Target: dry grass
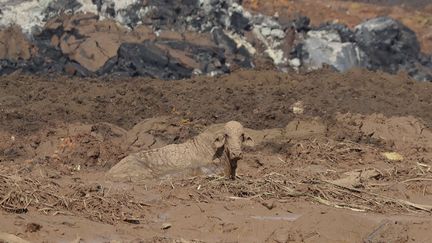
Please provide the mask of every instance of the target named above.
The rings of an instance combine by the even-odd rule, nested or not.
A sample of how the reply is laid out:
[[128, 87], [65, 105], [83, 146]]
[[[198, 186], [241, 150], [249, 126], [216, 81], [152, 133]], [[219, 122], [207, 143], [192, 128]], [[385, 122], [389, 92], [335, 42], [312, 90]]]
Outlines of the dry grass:
[[423, 205], [417, 204], [404, 200], [390, 197], [383, 194], [375, 193], [360, 189], [342, 186], [333, 183], [329, 181], [319, 179], [315, 180], [306, 179], [295, 182], [288, 181], [286, 176], [276, 173], [271, 173], [259, 179], [249, 178], [239, 178], [233, 181], [217, 176], [196, 177], [177, 182], [174, 186], [188, 186], [197, 192], [201, 196], [201, 200], [205, 201], [220, 196], [227, 194], [240, 198], [261, 200], [274, 199], [287, 199], [295, 197], [301, 197], [332, 207], [349, 209], [355, 211], [390, 212], [399, 212], [403, 211], [410, 212], [432, 212], [432, 205]]
[[61, 186], [52, 181], [46, 180], [42, 181], [31, 179], [4, 175], [0, 174], [0, 207], [7, 212], [16, 213], [26, 213], [31, 207], [42, 213], [56, 215], [60, 214], [71, 215], [80, 215], [95, 221], [110, 223], [122, 220], [130, 220], [138, 217], [133, 213], [141, 211], [149, 205], [134, 201], [133, 197], [127, 193], [119, 193], [109, 192], [109, 190], [98, 185], [82, 185], [78, 184], [67, 186]]

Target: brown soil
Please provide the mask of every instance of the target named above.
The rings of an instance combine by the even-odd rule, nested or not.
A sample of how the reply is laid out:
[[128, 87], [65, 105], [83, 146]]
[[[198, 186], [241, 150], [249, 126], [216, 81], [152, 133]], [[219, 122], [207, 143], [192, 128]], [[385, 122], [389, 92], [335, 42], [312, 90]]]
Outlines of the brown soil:
[[[64, 77], [42, 77], [12, 76], [0, 78], [0, 227], [0, 231], [36, 242], [116, 242], [425, 242], [430, 240], [432, 226], [430, 202], [432, 198], [430, 187], [432, 176], [432, 84], [412, 81], [405, 73], [395, 76], [361, 70], [355, 70], [342, 74], [324, 70], [305, 74], [284, 74], [262, 70], [258, 71], [243, 71], [217, 78], [202, 77], [171, 82], [145, 79], [110, 80], [72, 79]], [[285, 128], [285, 138], [262, 139], [256, 147], [247, 150], [244, 159], [239, 165], [237, 180], [231, 181], [221, 177], [184, 173], [175, 178], [143, 182], [113, 182], [104, 175], [110, 167], [131, 152], [182, 142], [195, 135], [207, 126], [235, 119], [252, 129]], [[399, 158], [393, 160], [384, 153], [395, 152]], [[301, 102], [304, 113], [292, 112]]]
[[129, 129], [139, 122], [146, 118], [164, 115], [173, 115], [186, 121], [204, 125], [234, 120], [238, 120], [248, 127], [260, 129], [285, 126], [294, 116], [290, 107], [299, 100], [307, 107], [306, 114], [310, 116], [331, 117], [337, 112], [344, 113], [348, 112], [364, 114], [381, 113], [388, 116], [405, 116], [410, 115], [422, 118], [428, 126], [432, 126], [432, 115], [429, 111], [432, 103], [432, 88], [430, 84], [415, 82], [405, 75], [395, 76], [358, 69], [342, 74], [324, 70], [305, 74], [284, 74], [271, 71], [244, 71], [216, 78], [200, 77], [189, 80], [167, 82], [147, 79], [99, 80], [58, 77], [53, 78], [18, 76], [1, 77], [0, 82], [0, 108], [3, 114], [0, 120], [0, 129], [19, 135], [24, 135], [52, 127], [58, 124], [77, 122], [92, 124], [100, 122], [108, 122]]

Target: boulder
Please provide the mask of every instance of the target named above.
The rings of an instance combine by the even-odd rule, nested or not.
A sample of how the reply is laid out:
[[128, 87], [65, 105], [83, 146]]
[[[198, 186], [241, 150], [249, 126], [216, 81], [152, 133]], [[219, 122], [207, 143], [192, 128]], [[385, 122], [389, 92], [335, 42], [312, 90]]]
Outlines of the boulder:
[[325, 64], [329, 65], [342, 72], [346, 71], [354, 67], [364, 66], [364, 54], [355, 43], [347, 42], [343, 42], [338, 32], [334, 30], [323, 30], [317, 31], [315, 30], [307, 32], [305, 40], [302, 46], [303, 65], [304, 65], [309, 69], [319, 69]]
[[414, 32], [398, 21], [388, 17], [378, 17], [364, 22], [355, 27], [355, 40], [359, 47], [365, 52], [368, 57], [368, 68], [375, 70], [379, 69], [393, 73], [399, 71], [399, 66], [408, 62], [417, 61], [420, 54], [420, 45]]
[[132, 32], [120, 26], [113, 20], [106, 19], [100, 21], [98, 16], [93, 14], [77, 14], [73, 15], [63, 15], [50, 20], [45, 28], [46, 31], [53, 36], [61, 36], [58, 42], [55, 37], [51, 37], [51, 42], [54, 47], [58, 46], [64, 55], [74, 62], [78, 63], [91, 72], [95, 72], [104, 66], [108, 60], [116, 56], [119, 48], [121, 44], [126, 42], [133, 43], [139, 43], [146, 39], [154, 39], [154, 35], [150, 29], [143, 26]]
[[21, 28], [15, 25], [0, 30], [0, 59], [7, 59], [12, 61], [16, 61], [20, 59], [27, 60], [31, 58], [35, 51], [34, 47], [32, 44], [22, 32]]
[[110, 73], [126, 73], [130, 76], [145, 76], [163, 79], [180, 79], [189, 77], [192, 75], [193, 69], [186, 67], [166, 52], [150, 41], [146, 41], [143, 43], [122, 43], [119, 49], [117, 60], [107, 63], [111, 65], [115, 64], [113, 69], [102, 68]]

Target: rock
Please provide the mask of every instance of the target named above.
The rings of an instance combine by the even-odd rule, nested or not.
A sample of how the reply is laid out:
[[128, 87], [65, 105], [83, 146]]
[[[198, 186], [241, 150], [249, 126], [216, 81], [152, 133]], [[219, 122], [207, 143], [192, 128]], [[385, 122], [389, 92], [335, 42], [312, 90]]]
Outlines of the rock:
[[379, 17], [362, 23], [355, 27], [355, 39], [358, 45], [368, 57], [368, 67], [374, 70], [381, 69], [387, 72], [396, 73], [399, 69], [399, 65], [418, 59], [420, 52], [420, 45], [414, 32], [398, 21], [395, 20], [388, 17]]
[[27, 38], [22, 32], [21, 28], [15, 25], [4, 29], [0, 29], [0, 59], [7, 59], [12, 61], [16, 61], [20, 59], [25, 60], [30, 59], [33, 53], [33, 46]]
[[[115, 57], [121, 44], [125, 42], [132, 42], [130, 43], [140, 42], [146, 39], [154, 39], [155, 37], [151, 30], [143, 26], [133, 31], [129, 31], [126, 29], [117, 25], [114, 20], [105, 20], [99, 21], [97, 15], [91, 14], [76, 14], [72, 16], [64, 15], [51, 19], [42, 33], [36, 37], [40, 44], [46, 39], [50, 38], [51, 49], [47, 46], [46, 50], [59, 49], [60, 52], [76, 63], [72, 64], [67, 64], [64, 69], [68, 74], [75, 73], [81, 75], [88, 76], [92, 73], [95, 73], [103, 67], [110, 60]], [[76, 64], [83, 66], [79, 68]]]
[[355, 27], [355, 39], [358, 45], [367, 55], [367, 68], [374, 70], [382, 70], [391, 73], [395, 73], [401, 70], [407, 71], [410, 76], [420, 81], [432, 81], [432, 68], [427, 63], [423, 62], [423, 56], [420, 52], [420, 45], [415, 33], [407, 27], [398, 21], [388, 17], [381, 17], [369, 20]]
[[324, 30], [319, 31], [310, 31], [306, 34], [306, 38], [302, 47], [303, 64], [309, 69], [317, 69], [322, 68], [323, 64], [328, 64], [340, 71], [346, 71], [354, 67], [359, 67], [364, 66], [364, 54], [355, 43], [347, 42], [343, 43], [340, 36], [337, 31], [333, 30], [328, 31]]
[[156, 42], [165, 45], [174, 50], [186, 53], [196, 61], [199, 65], [197, 68], [203, 73], [211, 74], [220, 73], [224, 73], [228, 72], [228, 68], [225, 64], [225, 59], [224, 50], [220, 48], [213, 46], [205, 46], [197, 45], [192, 42], [184, 41], [177, 41], [169, 40], [165, 41]]
[[118, 53], [118, 59], [116, 67], [110, 72], [127, 72], [131, 76], [146, 76], [163, 79], [183, 79], [191, 76], [193, 70], [182, 65], [182, 64], [167, 53], [163, 51], [150, 41], [146, 41], [141, 44], [125, 43], [120, 46]]
[[[289, 66], [297, 70], [303, 66], [309, 69], [317, 69], [327, 64], [342, 72], [354, 67], [364, 67], [374, 70], [381, 70], [392, 73], [403, 70], [417, 80], [425, 81], [432, 80], [432, 57], [420, 54], [420, 47], [414, 32], [399, 22], [387, 17], [382, 17], [369, 20], [357, 26], [354, 31], [344, 25], [335, 23], [326, 23], [316, 28], [310, 26], [310, 19], [304, 15], [293, 19], [277, 14], [273, 17], [249, 12], [242, 8], [242, 0], [172, 0], [168, 1], [150, 0], [143, 1], [133, 0], [122, 1], [108, 0], [42, 0], [38, 1], [4, 1], [0, 3], [1, 11], [0, 26], [4, 27], [0, 32], [0, 75], [20, 70], [25, 73], [65, 73], [69, 75], [90, 76], [97, 75], [146, 76], [167, 79], [178, 79], [190, 77], [194, 74], [216, 75], [240, 68], [253, 68], [257, 65], [265, 68], [275, 67], [282, 71], [287, 71]], [[150, 56], [133, 56], [133, 51], [137, 51], [139, 55]]]
[[87, 39], [78, 46], [69, 56], [73, 60], [77, 62], [91, 71], [94, 72], [101, 68], [108, 60], [116, 55], [122, 41], [116, 34], [100, 33], [102, 34], [95, 35]]
[[0, 75], [7, 75], [13, 73], [18, 70], [22, 70], [26, 69], [28, 65], [27, 64], [26, 62], [21, 62], [13, 61], [6, 59], [2, 60], [0, 60]]
[[253, 26], [254, 24], [253, 32], [260, 45], [262, 46], [266, 55], [272, 59], [275, 66], [280, 67], [285, 66], [288, 62], [287, 58], [288, 54], [282, 50], [282, 44], [285, 40], [285, 33], [281, 25], [277, 21], [276, 19], [258, 14], [258, 15], [253, 16], [252, 20]]
[[263, 27], [261, 30], [261, 34], [266, 37], [269, 36], [270, 36], [271, 32], [271, 29], [268, 27]]
[[345, 25], [341, 24], [330, 23], [326, 23], [317, 28], [316, 30], [322, 30], [329, 31], [333, 30], [337, 31], [341, 39], [341, 42], [345, 43], [346, 42], [355, 42], [355, 36], [354, 32]]
[[298, 101], [296, 102], [291, 106], [292, 112], [296, 115], [302, 115], [304, 113], [305, 107], [302, 101]]
[[172, 224], [168, 223], [163, 223], [161, 227], [164, 231], [165, 230], [168, 229], [172, 227]]
[[306, 32], [310, 30], [310, 19], [306, 16], [300, 16], [294, 20], [292, 24], [293, 26], [297, 31], [298, 32]]
[[213, 28], [212, 33], [213, 39], [216, 45], [225, 49], [225, 54], [227, 58], [229, 63], [234, 63], [244, 68], [251, 68], [254, 66], [253, 61], [253, 55], [255, 54], [255, 50], [252, 46], [248, 46], [249, 42], [241, 42], [244, 40], [235, 35], [229, 36], [223, 29], [219, 28]]
[[403, 156], [396, 152], [384, 152], [386, 153], [382, 153], [382, 154], [387, 160], [394, 161], [402, 161], [404, 159]]
[[281, 29], [275, 29], [271, 30], [271, 35], [277, 38], [282, 39], [285, 37], [285, 32]]
[[252, 27], [251, 26], [249, 19], [245, 17], [242, 13], [238, 12], [233, 12], [230, 20], [232, 25], [235, 30], [240, 31], [248, 30]]
[[75, 0], [57, 0], [49, 2], [49, 3], [46, 9], [44, 9], [43, 13], [46, 19], [48, 19], [56, 16], [62, 12], [63, 11], [67, 11], [74, 12], [81, 8], [83, 6], [79, 1]]
[[75, 75], [83, 77], [91, 76], [91, 72], [79, 64], [74, 62], [69, 62], [64, 66], [64, 70], [66, 74], [73, 76]]

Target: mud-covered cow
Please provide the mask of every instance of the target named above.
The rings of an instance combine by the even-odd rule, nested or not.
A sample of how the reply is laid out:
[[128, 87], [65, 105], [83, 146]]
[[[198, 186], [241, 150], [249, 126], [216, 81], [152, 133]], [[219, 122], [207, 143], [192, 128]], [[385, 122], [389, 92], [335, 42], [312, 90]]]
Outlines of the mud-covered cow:
[[225, 175], [230, 177], [231, 179], [235, 179], [236, 175], [237, 162], [242, 158], [243, 146], [253, 146], [253, 139], [246, 134], [242, 125], [238, 122], [234, 121], [230, 121], [217, 131], [211, 130], [207, 130], [187, 142], [180, 144], [172, 144], [161, 148], [148, 150], [132, 154], [126, 157], [113, 167], [108, 173], [110, 176], [118, 178], [129, 178], [148, 179], [162, 176], [188, 169], [197, 168], [213, 164], [218, 165], [224, 168]]

